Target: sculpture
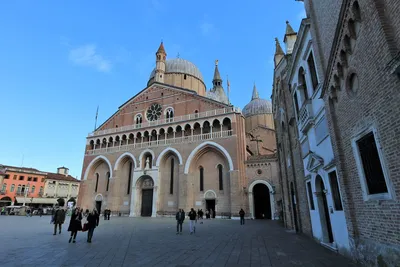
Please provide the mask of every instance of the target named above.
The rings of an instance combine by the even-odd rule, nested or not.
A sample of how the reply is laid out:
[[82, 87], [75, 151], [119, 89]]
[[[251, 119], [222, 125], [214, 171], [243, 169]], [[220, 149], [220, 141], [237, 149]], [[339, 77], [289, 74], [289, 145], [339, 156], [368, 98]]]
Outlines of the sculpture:
[[150, 160], [148, 156], [146, 159], [146, 162], [145, 169], [150, 169]]

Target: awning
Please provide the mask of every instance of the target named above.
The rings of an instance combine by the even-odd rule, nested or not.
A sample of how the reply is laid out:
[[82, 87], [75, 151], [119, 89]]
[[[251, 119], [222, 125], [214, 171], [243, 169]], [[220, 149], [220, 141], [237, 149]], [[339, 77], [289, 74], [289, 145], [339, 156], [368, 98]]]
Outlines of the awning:
[[31, 204], [29, 203], [36, 204], [57, 204], [57, 199], [55, 198], [32, 198], [26, 197], [28, 198], [20, 197], [16, 197], [17, 202], [19, 203], [23, 203], [25, 199], [25, 204]]

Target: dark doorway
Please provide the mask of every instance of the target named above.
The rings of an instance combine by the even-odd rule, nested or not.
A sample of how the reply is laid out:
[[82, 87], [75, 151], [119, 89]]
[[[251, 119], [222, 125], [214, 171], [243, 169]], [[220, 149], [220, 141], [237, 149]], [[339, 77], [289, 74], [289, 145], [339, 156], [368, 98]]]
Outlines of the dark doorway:
[[153, 194], [153, 189], [143, 189], [142, 192], [142, 201], [141, 216], [146, 217], [150, 217], [152, 214]]
[[329, 210], [327, 202], [326, 194], [324, 192], [325, 189], [324, 184], [325, 183], [321, 182], [321, 186], [323, 206], [324, 214], [327, 228], [329, 240], [329, 243], [333, 243], [334, 239], [333, 240], [333, 235], [330, 218], [329, 214]]
[[264, 184], [256, 184], [253, 189], [254, 209], [254, 217], [257, 219], [272, 219], [271, 212], [270, 193], [268, 187]]
[[215, 208], [216, 202], [215, 204], [215, 199], [207, 199], [206, 202], [206, 210], [209, 210], [210, 212], [210, 216], [211, 218], [215, 218]]
[[99, 214], [101, 213], [101, 209], [102, 201], [96, 201], [96, 208]]
[[296, 232], [299, 232], [299, 230], [297, 218], [297, 207], [294, 188], [293, 182], [290, 183], [291, 191], [291, 198], [293, 213], [293, 217], [295, 229]]

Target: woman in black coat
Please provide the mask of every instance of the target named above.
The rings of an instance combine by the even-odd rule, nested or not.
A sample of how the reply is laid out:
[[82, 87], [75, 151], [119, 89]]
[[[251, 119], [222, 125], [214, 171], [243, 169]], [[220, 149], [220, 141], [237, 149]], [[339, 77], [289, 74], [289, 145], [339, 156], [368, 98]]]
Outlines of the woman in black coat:
[[88, 243], [91, 243], [91, 238], [92, 240], [94, 230], [99, 223], [99, 214], [96, 209], [93, 209], [92, 212], [90, 212], [87, 218], [88, 237], [87, 240]]
[[69, 223], [68, 231], [72, 232], [69, 240], [69, 244], [73, 238], [73, 243], [77, 242], [76, 241], [77, 232], [82, 230], [82, 226], [81, 222], [82, 218], [82, 213], [81, 213], [79, 208], [76, 208], [73, 212], [71, 216], [70, 225]]

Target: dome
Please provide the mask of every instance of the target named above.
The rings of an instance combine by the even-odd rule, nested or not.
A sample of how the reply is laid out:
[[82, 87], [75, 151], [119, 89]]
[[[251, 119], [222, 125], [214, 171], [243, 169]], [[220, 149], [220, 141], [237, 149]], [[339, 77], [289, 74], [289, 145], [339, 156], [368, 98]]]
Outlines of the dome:
[[[203, 82], [203, 78], [201, 73], [199, 69], [191, 62], [184, 59], [178, 58], [174, 59], [170, 59], [166, 60], [166, 68], [165, 72], [166, 74], [171, 73], [178, 73], [187, 74], [195, 77], [199, 79]], [[153, 69], [149, 78], [149, 80], [153, 78], [154, 78], [156, 69]]]
[[272, 112], [272, 104], [270, 101], [263, 99], [259, 98], [258, 92], [254, 84], [252, 99], [244, 108], [242, 112], [242, 113], [245, 117], [249, 117], [254, 115], [265, 114], [271, 114]]

